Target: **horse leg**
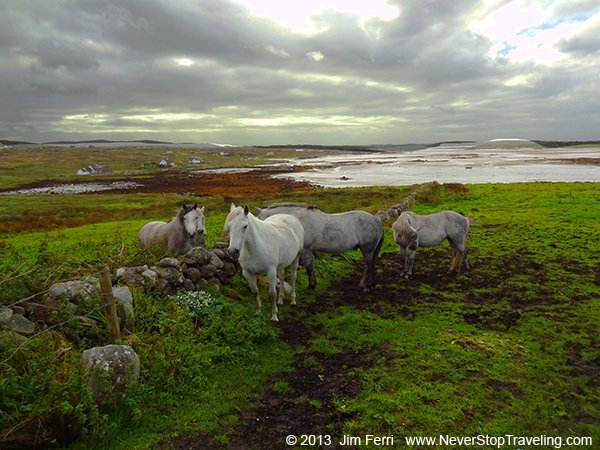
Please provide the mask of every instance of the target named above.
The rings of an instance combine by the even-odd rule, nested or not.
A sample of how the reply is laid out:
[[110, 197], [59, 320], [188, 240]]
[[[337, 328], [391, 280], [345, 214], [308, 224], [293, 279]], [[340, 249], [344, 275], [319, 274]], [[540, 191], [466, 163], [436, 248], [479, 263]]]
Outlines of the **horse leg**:
[[464, 262], [465, 270], [467, 273], [470, 269], [467, 257], [467, 250], [464, 241], [457, 243], [449, 239], [448, 239], [451, 245], [453, 258], [449, 268], [449, 273], [455, 271], [459, 273]]
[[303, 250], [300, 251], [299, 257], [300, 255], [301, 264], [306, 270], [309, 281], [308, 287], [307, 289], [309, 293], [314, 291], [316, 284], [316, 277], [314, 265], [314, 256], [311, 250]]
[[360, 284], [364, 289], [365, 292], [368, 292], [375, 284], [375, 267], [378, 257], [379, 252], [383, 243], [383, 233], [377, 243], [373, 249], [365, 249], [361, 248], [366, 265], [364, 274]]
[[412, 276], [412, 271], [414, 264], [416, 249], [408, 248], [405, 266], [405, 278], [408, 279]]
[[466, 247], [465, 247], [463, 251], [463, 258], [465, 269], [466, 273], [470, 272], [470, 266], [468, 260], [468, 251]]
[[365, 263], [365, 268], [359, 286], [364, 289], [362, 291], [367, 292], [374, 286], [375, 258], [373, 254], [363, 255]]
[[291, 275], [291, 288], [292, 290], [291, 295], [291, 299], [290, 304], [292, 305], [296, 305], [296, 292], [295, 288], [297, 276], [297, 271], [299, 263], [299, 256], [297, 256], [292, 263], [290, 267]]
[[271, 321], [277, 321], [279, 320], [277, 315], [278, 311], [277, 304], [277, 291], [276, 287], [278, 278], [277, 277], [278, 268], [271, 268], [267, 273], [269, 288], [269, 297], [271, 301], [272, 305], [272, 314]]
[[260, 316], [261, 312], [261, 302], [257, 283], [257, 279], [256, 274], [248, 272], [243, 270], [243, 275], [246, 279], [250, 287], [251, 292], [255, 295], [256, 301], [256, 310], [255, 314]]
[[407, 247], [403, 246], [400, 247], [401, 253], [402, 267], [401, 276], [404, 276], [406, 272], [408, 266], [407, 251]]
[[277, 268], [277, 275], [279, 287], [278, 294], [278, 298], [277, 303], [281, 305], [285, 304], [284, 303], [285, 287], [285, 268], [281, 265], [280, 264]]

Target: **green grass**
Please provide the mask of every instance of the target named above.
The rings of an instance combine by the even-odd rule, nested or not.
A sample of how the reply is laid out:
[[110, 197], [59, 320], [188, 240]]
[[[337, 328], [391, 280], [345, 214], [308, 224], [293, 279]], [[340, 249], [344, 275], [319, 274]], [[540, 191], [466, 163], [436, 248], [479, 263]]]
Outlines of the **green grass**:
[[[600, 321], [600, 226], [600, 185], [591, 183], [535, 183], [505, 185], [473, 185], [464, 190], [434, 186], [423, 188], [412, 210], [422, 214], [451, 208], [477, 219], [468, 236], [472, 274], [420, 282], [406, 281], [384, 271], [396, 269], [390, 262], [380, 268], [379, 278], [389, 274], [385, 289], [393, 294], [393, 300], [371, 297], [374, 307], [333, 306], [313, 315], [305, 312], [326, 291], [333, 298], [341, 294], [329, 288], [352, 273], [359, 252], [317, 259], [319, 282], [316, 294], [305, 295], [306, 276], [300, 271], [298, 309], [282, 308], [281, 320], [301, 319], [316, 333], [304, 347], [293, 349], [283, 343], [268, 320], [268, 310], [259, 318], [253, 316], [254, 301], [244, 280], [238, 275], [217, 295], [225, 308], [198, 323], [175, 302], [150, 292], [135, 292], [137, 322], [125, 339], [136, 349], [142, 361], [141, 381], [127, 402], [101, 412], [91, 403], [77, 367], [83, 346], [73, 345], [57, 332], [43, 334], [1, 367], [1, 429], [58, 407], [75, 412], [88, 431], [73, 448], [85, 448], [105, 441], [103, 448], [168, 448], [172, 439], [202, 433], [226, 447], [242, 412], [257, 404], [266, 385], [283, 397], [294, 394], [286, 376], [300, 357], [302, 367], [318, 369], [324, 359], [351, 350], [374, 356], [372, 363], [347, 374], [361, 386], [355, 398], [335, 399], [344, 435], [394, 435], [398, 444], [405, 436], [455, 435], [591, 436], [600, 441], [600, 351], [598, 325]], [[183, 197], [174, 195], [92, 195], [36, 197], [7, 197], [0, 206], [0, 234], [2, 303], [8, 304], [59, 279], [92, 273], [100, 263], [136, 265], [153, 259], [137, 250], [135, 237], [142, 224], [153, 218], [168, 219]], [[379, 188], [313, 190], [263, 201], [298, 200], [316, 204], [331, 213], [359, 207], [374, 212], [399, 202], [412, 188]], [[229, 203], [220, 198], [196, 198], [199, 204], [206, 204], [209, 246], [220, 240]], [[449, 246], [417, 251], [414, 275], [436, 272], [449, 262]], [[86, 345], [107, 343], [100, 316], [95, 333], [83, 331]], [[330, 407], [306, 391], [303, 402], [321, 412]], [[382, 252], [399, 252], [388, 225]], [[34, 229], [10, 228], [24, 219], [37, 223]], [[63, 357], [58, 349], [73, 346]]]

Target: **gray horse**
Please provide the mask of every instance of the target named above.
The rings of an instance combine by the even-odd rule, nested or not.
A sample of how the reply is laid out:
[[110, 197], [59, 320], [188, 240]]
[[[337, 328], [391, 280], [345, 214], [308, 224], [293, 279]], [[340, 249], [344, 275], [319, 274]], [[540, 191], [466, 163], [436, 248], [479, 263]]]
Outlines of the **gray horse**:
[[168, 223], [160, 221], [149, 222], [142, 227], [138, 234], [139, 244], [143, 250], [152, 246], [156, 246], [164, 250], [165, 249], [174, 257], [187, 253], [192, 247], [199, 242], [203, 242], [206, 234], [204, 223], [204, 207], [198, 209], [197, 204], [191, 205], [183, 204], [177, 215]]
[[358, 210], [335, 214], [327, 214], [315, 206], [299, 203], [278, 203], [259, 210], [259, 218], [264, 219], [275, 214], [289, 214], [298, 218], [304, 227], [304, 248], [301, 254], [301, 264], [306, 268], [309, 279], [309, 292], [316, 287], [316, 281], [313, 252], [318, 251], [334, 254], [338, 254], [353, 249], [361, 249], [366, 265], [360, 285], [366, 292], [374, 286], [375, 265], [383, 240], [383, 226], [380, 220], [370, 213]]
[[395, 240], [401, 248], [401, 252], [404, 263], [403, 273], [408, 279], [412, 274], [416, 250], [419, 247], [431, 247], [439, 245], [443, 240], [448, 240], [451, 246], [453, 258], [448, 272], [459, 271], [463, 262], [466, 272], [470, 270], [467, 256], [466, 241], [469, 229], [469, 218], [453, 211], [444, 211], [428, 215], [418, 215], [408, 211], [403, 211], [392, 226]]

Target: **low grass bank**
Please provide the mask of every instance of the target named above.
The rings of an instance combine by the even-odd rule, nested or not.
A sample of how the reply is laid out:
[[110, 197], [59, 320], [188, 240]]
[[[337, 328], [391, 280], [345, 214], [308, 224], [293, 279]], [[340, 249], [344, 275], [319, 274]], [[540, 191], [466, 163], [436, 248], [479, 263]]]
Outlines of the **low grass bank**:
[[[110, 410], [97, 410], [85, 388], [79, 368], [80, 353], [88, 346], [108, 343], [102, 316], [94, 315], [95, 326], [78, 331], [84, 338], [75, 344], [60, 327], [33, 339], [19, 351], [7, 350], [1, 354], [1, 430], [57, 410], [81, 424], [83, 434], [72, 448], [88, 448], [104, 441], [104, 448], [168, 448], [181, 438], [190, 448], [232, 448], [250, 418], [284, 405], [296, 419], [281, 411], [280, 420], [271, 415], [276, 436], [259, 435], [259, 439], [281, 447], [286, 424], [314, 424], [313, 433], [330, 433], [338, 441], [343, 435], [394, 435], [398, 444], [403, 437], [448, 434], [591, 436], [600, 443], [600, 351], [598, 325], [600, 318], [600, 186], [592, 183], [534, 183], [530, 184], [421, 187], [412, 209], [419, 214], [450, 208], [477, 218], [469, 236], [471, 274], [451, 277], [444, 272], [450, 261], [448, 244], [417, 252], [413, 280], [400, 279], [399, 251], [387, 226], [376, 290], [369, 294], [357, 292], [357, 274], [361, 269], [359, 252], [317, 259], [318, 285], [315, 294], [305, 294], [306, 276], [301, 272], [298, 307], [283, 306], [280, 327], [253, 315], [253, 299], [241, 275], [220, 292], [211, 292], [216, 307], [195, 316], [177, 301], [151, 292], [135, 292], [136, 322], [123, 339], [134, 347], [142, 362], [141, 381], [128, 400]], [[397, 204], [415, 187], [313, 190], [270, 198], [191, 198], [173, 195], [96, 195], [37, 197], [11, 197], [0, 207], [1, 301], [5, 305], [44, 289], [54, 281], [93, 272], [99, 263], [107, 262], [113, 267], [153, 262], [134, 245], [137, 231], [145, 221], [170, 217], [182, 199], [206, 204], [209, 245], [222, 239], [222, 225], [231, 200], [256, 206], [281, 200], [311, 202], [330, 212], [359, 208], [373, 212]], [[58, 217], [71, 218], [81, 214], [81, 222], [53, 222]], [[17, 226], [27, 209], [30, 230]], [[304, 429], [286, 429], [297, 435]]]

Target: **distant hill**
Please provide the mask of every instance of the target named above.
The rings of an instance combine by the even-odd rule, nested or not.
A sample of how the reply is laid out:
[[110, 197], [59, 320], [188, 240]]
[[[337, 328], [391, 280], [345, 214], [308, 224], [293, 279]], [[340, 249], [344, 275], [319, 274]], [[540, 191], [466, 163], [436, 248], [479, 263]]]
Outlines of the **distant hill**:
[[506, 139], [495, 139], [487, 141], [480, 142], [470, 148], [474, 150], [479, 149], [507, 149], [530, 148], [543, 148], [540, 144], [529, 140], [523, 139], [517, 139], [510, 138]]
[[544, 147], [551, 148], [564, 147], [580, 145], [596, 145], [600, 146], [600, 141], [551, 141], [535, 140], [531, 141], [539, 144]]
[[23, 141], [5, 140], [0, 140], [0, 144], [8, 146], [21, 145], [36, 145], [35, 143]]
[[170, 145], [174, 143], [167, 141], [147, 140], [117, 141], [98, 139], [100, 140], [67, 141], [58, 141], [44, 142], [43, 145], [69, 145], [92, 144], [117, 144], [126, 143], [131, 144], [140, 143], [147, 144]]

